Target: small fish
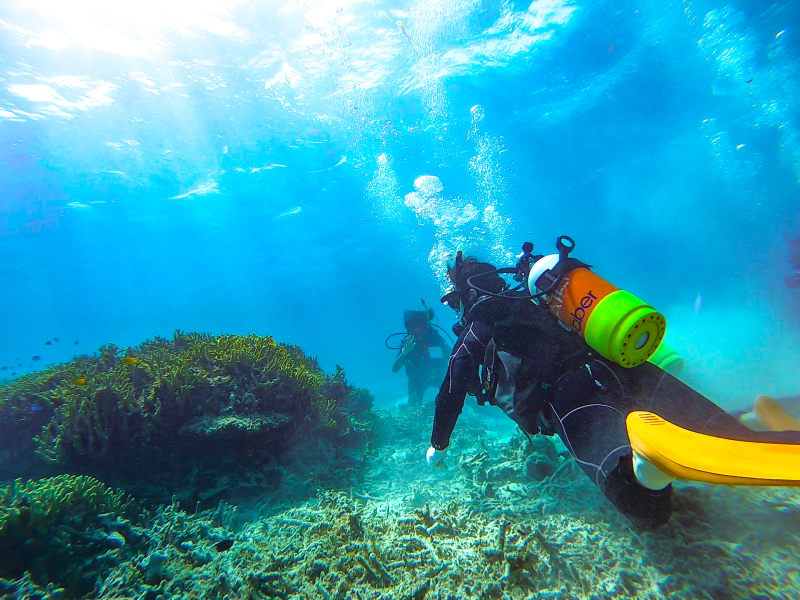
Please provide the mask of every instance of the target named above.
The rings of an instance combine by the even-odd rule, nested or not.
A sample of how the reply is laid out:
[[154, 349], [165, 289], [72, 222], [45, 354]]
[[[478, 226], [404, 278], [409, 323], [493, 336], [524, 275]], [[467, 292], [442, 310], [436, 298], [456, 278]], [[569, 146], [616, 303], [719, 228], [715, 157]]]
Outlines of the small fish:
[[134, 365], [138, 363], [139, 361], [137, 358], [129, 356], [124, 356], [126, 357], [122, 358], [122, 362], [128, 365]]
[[42, 357], [39, 355], [34, 355], [31, 359], [31, 360], [36, 361], [40, 360]]
[[84, 385], [87, 383], [87, 379], [82, 377], [81, 377], [74, 379], [74, 383], [77, 385]]
[[54, 342], [58, 343], [60, 341], [58, 337], [54, 337], [53, 339], [53, 343]]
[[297, 206], [280, 214], [274, 217], [273, 219], [278, 219], [280, 218], [298, 214], [302, 211], [302, 206]]
[[694, 302], [694, 310], [695, 314], [700, 314], [698, 313], [702, 310], [703, 304], [703, 298], [701, 293], [698, 293], [696, 298]]
[[1, 368], [0, 366], [0, 370], [6, 370], [9, 368], [6, 366], [2, 366]]
[[32, 413], [33, 412], [38, 412], [42, 410], [42, 407], [41, 407], [37, 405], [32, 405], [30, 409]]
[[78, 345], [79, 343], [76, 339], [74, 342], [74, 345]]
[[224, 552], [230, 549], [234, 543], [234, 541], [230, 539], [226, 539], [216, 543], [214, 546], [217, 552]]
[[397, 24], [402, 33], [408, 41], [410, 43], [411, 43], [411, 39], [402, 21], [397, 21]]
[[49, 340], [45, 342], [45, 345], [50, 345], [53, 343]]

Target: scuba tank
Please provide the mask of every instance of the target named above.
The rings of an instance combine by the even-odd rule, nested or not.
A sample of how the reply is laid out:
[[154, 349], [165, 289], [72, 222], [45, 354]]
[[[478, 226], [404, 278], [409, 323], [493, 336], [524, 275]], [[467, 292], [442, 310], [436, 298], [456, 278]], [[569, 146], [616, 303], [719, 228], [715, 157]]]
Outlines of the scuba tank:
[[674, 376], [678, 377], [685, 367], [685, 360], [670, 346], [662, 342], [658, 348], [648, 360], [648, 361]]
[[576, 244], [568, 236], [560, 236], [556, 243], [559, 253], [540, 257], [531, 264], [527, 279], [528, 289], [535, 302], [540, 299], [546, 303], [551, 313], [556, 316], [562, 326], [584, 338], [585, 342], [602, 356], [626, 368], [634, 367], [648, 360], [658, 349], [666, 331], [666, 321], [664, 316], [647, 303], [630, 293], [615, 286], [591, 271], [590, 266], [568, 256]]

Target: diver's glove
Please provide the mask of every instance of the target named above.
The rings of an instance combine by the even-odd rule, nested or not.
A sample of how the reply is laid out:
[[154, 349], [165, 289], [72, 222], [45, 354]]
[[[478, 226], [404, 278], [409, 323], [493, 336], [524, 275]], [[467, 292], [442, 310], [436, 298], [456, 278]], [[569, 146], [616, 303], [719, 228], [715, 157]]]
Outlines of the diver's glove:
[[438, 450], [431, 446], [426, 453], [426, 460], [429, 467], [445, 466], [442, 462], [443, 455], [446, 450]]

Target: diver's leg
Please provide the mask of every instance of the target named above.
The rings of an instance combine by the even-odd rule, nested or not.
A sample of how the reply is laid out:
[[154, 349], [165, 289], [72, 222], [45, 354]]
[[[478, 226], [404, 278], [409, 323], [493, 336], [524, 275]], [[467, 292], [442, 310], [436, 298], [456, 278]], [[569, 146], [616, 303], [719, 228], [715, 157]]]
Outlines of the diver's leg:
[[426, 379], [423, 392], [429, 388], [433, 388], [438, 390], [446, 373], [446, 367], [444, 371], [438, 368], [438, 363], [431, 360], [431, 363], [426, 373]]
[[634, 475], [632, 463], [632, 453], [625, 422], [627, 413], [619, 408], [620, 399], [614, 396], [603, 382], [597, 379], [593, 369], [585, 366], [563, 375], [553, 387], [548, 406], [548, 420], [585, 473], [589, 476], [606, 496], [626, 517], [639, 526], [651, 528], [664, 524], [669, 518], [671, 510], [671, 485], [659, 490], [650, 490], [639, 484]]
[[417, 378], [408, 377], [408, 402], [409, 406], [417, 406], [422, 405], [425, 387], [423, 382], [422, 386]]
[[413, 379], [413, 385], [411, 377], [409, 380], [409, 404], [418, 405], [423, 405], [425, 392], [429, 388], [439, 389], [443, 378], [446, 373], [446, 369], [443, 371], [438, 368], [440, 366], [438, 362], [431, 360], [427, 364], [424, 370], [418, 371]]
[[618, 409], [626, 415], [633, 410], [643, 410], [652, 412], [666, 420], [688, 430], [716, 437], [755, 442], [800, 443], [800, 433], [791, 431], [757, 432], [752, 430], [697, 391], [654, 365], [645, 363], [629, 370], [600, 360], [592, 360], [590, 365], [596, 376], [616, 400]]

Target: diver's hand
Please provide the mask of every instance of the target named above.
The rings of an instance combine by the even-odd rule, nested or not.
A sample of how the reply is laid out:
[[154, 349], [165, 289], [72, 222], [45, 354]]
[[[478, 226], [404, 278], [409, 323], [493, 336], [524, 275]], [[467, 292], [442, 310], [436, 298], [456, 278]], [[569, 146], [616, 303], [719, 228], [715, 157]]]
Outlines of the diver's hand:
[[426, 453], [426, 461], [429, 467], [442, 467], [445, 465], [442, 461], [443, 455], [446, 450], [438, 450], [433, 447], [429, 447]]
[[408, 336], [403, 343], [401, 354], [408, 355], [414, 348], [416, 344], [416, 339], [412, 336]]

